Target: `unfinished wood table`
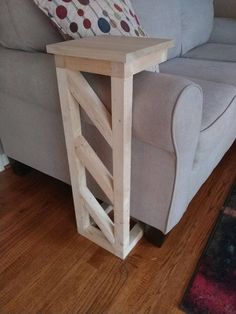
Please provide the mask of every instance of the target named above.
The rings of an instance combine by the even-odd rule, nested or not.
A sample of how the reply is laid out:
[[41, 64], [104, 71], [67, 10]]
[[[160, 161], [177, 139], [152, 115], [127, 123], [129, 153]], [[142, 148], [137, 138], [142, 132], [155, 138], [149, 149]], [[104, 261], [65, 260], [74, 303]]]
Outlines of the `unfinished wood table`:
[[[143, 232], [141, 227], [137, 222], [130, 231], [130, 200], [131, 164], [132, 111], [133, 89], [133, 75], [144, 70], [149, 67], [164, 62], [167, 58], [167, 50], [174, 45], [172, 40], [143, 38], [108, 36], [93, 37], [53, 44], [47, 46], [47, 52], [55, 55], [57, 76], [64, 128], [69, 164], [78, 232], [89, 239], [122, 259], [126, 257], [142, 236]], [[103, 136], [112, 149], [113, 167], [113, 173], [111, 174], [86, 140], [82, 134], [80, 112], [80, 105]], [[112, 113], [109, 112], [80, 72], [86, 72], [111, 76]], [[86, 183], [86, 169], [93, 177], [111, 202], [108, 209], [104, 210], [89, 189]], [[112, 209], [114, 213], [114, 220], [108, 214]]]

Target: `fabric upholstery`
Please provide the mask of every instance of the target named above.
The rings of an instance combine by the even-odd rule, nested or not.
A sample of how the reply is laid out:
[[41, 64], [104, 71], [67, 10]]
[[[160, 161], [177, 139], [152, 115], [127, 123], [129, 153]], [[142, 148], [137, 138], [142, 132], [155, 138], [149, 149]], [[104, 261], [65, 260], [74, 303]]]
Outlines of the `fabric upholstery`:
[[229, 85], [202, 80], [192, 78], [192, 81], [201, 86], [203, 93], [203, 110], [201, 126], [201, 131], [202, 131], [208, 128], [220, 118], [231, 105], [235, 102], [236, 96], [236, 87]]
[[[54, 62], [52, 56], [44, 54], [17, 51], [0, 48], [0, 66], [2, 70], [0, 73], [0, 79], [2, 82], [1, 91], [25, 102], [29, 104], [33, 103], [49, 111], [57, 111], [59, 108], [59, 101]], [[167, 75], [159, 75], [156, 73], [144, 72], [135, 76], [134, 81], [134, 122], [133, 120], [134, 134], [136, 137], [154, 145], [159, 145], [171, 150], [170, 136], [171, 130], [170, 125], [167, 133], [165, 124], [169, 125], [171, 121], [165, 121], [169, 117], [167, 114], [167, 106], [165, 112], [159, 111], [159, 106], [165, 106], [166, 102], [172, 103], [179, 95], [186, 86], [193, 86], [193, 91], [195, 87], [193, 83], [185, 79], [181, 79]], [[110, 107], [110, 80], [104, 76], [87, 75], [86, 75], [91, 85], [95, 88], [97, 93], [107, 106]], [[161, 132], [162, 136], [156, 136], [154, 135]], [[148, 123], [148, 119], [153, 120], [153, 123]], [[173, 93], [169, 93], [170, 85]], [[152, 97], [152, 101], [148, 101], [148, 97]], [[14, 72], [10, 70], [14, 66]], [[22, 78], [23, 71], [25, 74]], [[139, 125], [143, 125], [142, 129]]]
[[[146, 72], [135, 75], [134, 80], [133, 107], [133, 136], [138, 139], [149, 144], [160, 147], [170, 152], [174, 152], [172, 133], [173, 131], [171, 122], [173, 117], [173, 105], [175, 101], [185, 95], [190, 93], [197, 103], [199, 102], [199, 98], [202, 99], [202, 92], [199, 86], [186, 79], [168, 75]], [[103, 76], [87, 74], [85, 76], [99, 97], [107, 107], [110, 112], [111, 110], [111, 105], [110, 101], [111, 97], [110, 90], [110, 80]]]
[[[202, 91], [197, 85], [191, 84], [188, 80], [180, 79], [174, 76], [157, 75], [150, 73], [144, 73], [135, 77], [134, 95], [138, 98], [134, 100], [133, 127], [132, 177], [131, 178], [132, 183], [131, 196], [131, 215], [136, 218], [157, 228], [167, 233], [182, 216], [186, 207], [188, 200], [188, 195], [178, 193], [179, 189], [183, 191], [187, 191], [188, 181], [188, 175], [191, 171], [193, 164], [200, 132], [202, 113]], [[111, 169], [111, 156], [109, 147], [96, 130], [90, 124], [85, 124], [84, 132], [90, 143], [106, 165]], [[139, 107], [147, 112], [148, 117], [153, 113], [156, 125], [150, 129], [154, 132], [151, 145], [142, 139], [137, 139], [137, 135], [135, 121], [138, 121], [137, 111]], [[144, 107], [150, 104], [147, 98], [147, 94], [136, 92], [142, 89], [144, 84], [147, 85], [154, 81], [155, 91], [152, 87], [153, 99], [155, 104], [152, 110]], [[143, 126], [147, 131], [150, 124], [150, 120], [146, 126], [145, 121], [139, 121], [139, 131]], [[169, 87], [172, 92], [170, 98], [163, 92]], [[98, 92], [98, 84], [94, 80], [93, 85], [94, 90], [101, 96]], [[94, 191], [99, 191], [93, 183], [90, 188]], [[164, 135], [165, 142], [161, 141]], [[161, 124], [161, 119], [166, 121]], [[142, 192], [145, 185], [145, 193]], [[101, 195], [96, 194], [101, 198]]]
[[[208, 149], [207, 144], [208, 138], [207, 140], [208, 133], [203, 134], [200, 142], [202, 146], [201, 155], [199, 151], [195, 164], [190, 176], [188, 193], [189, 203], [202, 185], [207, 179], [224, 155], [230, 148], [235, 139], [236, 127], [235, 122], [234, 124], [235, 118], [235, 107], [232, 107], [227, 113], [227, 115], [221, 121], [222, 125], [229, 126], [229, 128], [224, 128], [223, 136], [218, 131], [215, 136], [220, 136], [221, 140], [217, 142], [215, 146]], [[203, 150], [203, 142], [205, 145], [205, 150]], [[219, 125], [215, 125], [214, 128], [216, 129]], [[205, 136], [203, 140], [203, 135]]]
[[42, 172], [68, 183], [70, 182], [67, 156], [61, 114], [59, 109], [55, 112], [49, 111], [41, 106], [32, 102], [28, 103], [5, 93], [0, 92], [0, 130], [1, 138], [5, 153], [10, 157], [26, 164]]
[[55, 65], [53, 56], [42, 53], [23, 52], [23, 51], [1, 48], [0, 49], [0, 79], [1, 85], [0, 89], [2, 93], [8, 94], [28, 104], [33, 103], [50, 111], [54, 111], [59, 109], [59, 101], [57, 84], [56, 79]]
[[189, 203], [201, 186], [206, 180], [227, 151], [235, 140], [236, 130], [235, 118], [236, 114], [236, 100], [234, 102], [215, 124], [210, 128], [200, 134], [199, 142], [198, 147], [195, 158], [194, 166], [192, 170], [191, 175], [189, 179], [189, 187], [188, 191]]
[[[175, 171], [175, 167], [176, 163], [174, 154], [168, 152], [133, 138], [132, 144], [131, 195], [131, 216], [157, 228], [165, 232], [167, 223], [171, 200], [174, 187]], [[83, 128], [83, 132], [91, 145], [107, 167], [111, 170], [111, 153], [110, 148], [104, 139], [93, 125], [85, 124]], [[99, 188], [95, 181], [88, 175], [88, 182], [90, 190], [100, 199], [107, 200], [104, 194]], [[144, 185], [145, 187], [145, 194], [144, 191]]]
[[[141, 22], [141, 24], [150, 37], [169, 38], [175, 40], [175, 47], [169, 50], [169, 58], [173, 58], [180, 55], [181, 51], [181, 9], [179, 0], [150, 0], [146, 1], [140, 0], [131, 0], [134, 8]], [[174, 27], [171, 26], [174, 25]]]
[[209, 42], [216, 43], [226, 44], [233, 45], [231, 44], [236, 45], [236, 19], [216, 18], [214, 20], [214, 25], [212, 33]]
[[190, 51], [182, 57], [197, 59], [208, 60], [217, 61], [236, 62], [236, 45], [223, 44], [217, 43], [208, 43], [194, 49]]
[[0, 44], [5, 47], [13, 49], [17, 49], [27, 51], [45, 51], [46, 44], [62, 41], [62, 38], [55, 27], [51, 23], [47, 17], [41, 12], [38, 9], [32, 0], [0, 0]]
[[192, 172], [188, 189], [189, 193], [189, 202], [210, 174], [234, 141], [236, 136], [236, 126], [235, 122], [236, 110], [236, 64], [233, 62], [221, 62], [183, 58], [179, 58], [165, 62], [160, 67], [161, 72], [183, 76], [198, 84], [203, 89], [203, 112], [201, 129]]
[[201, 86], [203, 93], [203, 114], [201, 126], [201, 131], [202, 131], [210, 127], [215, 121], [219, 119], [232, 104], [236, 97], [236, 63], [216, 62], [203, 60], [187, 59], [182, 58], [167, 62], [161, 66], [161, 71], [167, 73], [178, 74], [187, 78]]
[[232, 18], [236, 19], [236, 1], [234, 0], [214, 0], [215, 16], [219, 17]]
[[[135, 76], [134, 84], [133, 127], [134, 144], [138, 151], [134, 151], [132, 157], [132, 182], [131, 201], [132, 215], [136, 218], [158, 228], [166, 233], [181, 219], [188, 201], [188, 196], [178, 193], [179, 189], [183, 191], [187, 190], [188, 180], [188, 175], [191, 171], [201, 128], [202, 112], [202, 92], [199, 87], [182, 78], [145, 72]], [[101, 140], [94, 139], [96, 132], [91, 132], [89, 142], [95, 142], [95, 147], [96, 152], [100, 153], [103, 161], [108, 158]], [[100, 98], [106, 97], [103, 100], [111, 99], [109, 95], [104, 96], [106, 89], [101, 89], [101, 82], [98, 76], [93, 77], [93, 81], [92, 86]], [[141, 193], [144, 186], [146, 187], [145, 195]], [[87, 76], [86, 77], [91, 83], [91, 77]]]
[[[196, 124], [197, 126], [197, 116], [202, 117], [202, 91], [200, 87], [192, 83], [188, 80], [180, 79], [173, 76], [156, 75], [151, 73], [143, 73], [138, 76], [134, 82], [134, 96], [133, 123], [134, 133], [137, 138], [145, 142], [164, 149], [170, 152], [174, 152], [176, 150], [173, 146], [174, 137], [178, 138], [185, 133], [185, 123], [178, 121], [177, 125], [172, 125], [175, 121], [174, 117], [178, 117], [179, 111], [183, 120], [186, 120], [182, 115], [187, 115], [190, 120], [193, 113], [193, 108], [189, 109], [192, 105], [192, 101], [190, 99], [194, 98]], [[185, 111], [184, 114], [181, 110]]]
[[182, 54], [184, 54], [195, 47], [207, 42], [211, 34], [213, 26], [214, 11], [213, 4], [213, 0], [181, 0], [182, 22]]
[[191, 78], [195, 78], [226, 84], [232, 85], [236, 86], [236, 63], [232, 62], [222, 62], [207, 60], [200, 60], [188, 58], [175, 58], [177, 59], [170, 60], [160, 65], [160, 72], [182, 76]]
[[198, 147], [196, 151], [195, 160], [195, 164], [198, 164], [200, 162], [204, 162], [219, 143], [226, 142], [229, 148], [232, 144], [236, 136], [236, 125], [235, 121], [236, 113], [236, 97], [235, 97], [222, 115], [218, 117], [218, 119], [209, 127], [201, 131], [199, 139]]
[[57, 2], [45, 0], [33, 0], [37, 5], [57, 26], [63, 33], [70, 36], [75, 39], [92, 36], [109, 34], [110, 35], [141, 37], [145, 36], [137, 17], [129, 0], [110, 0], [108, 3], [106, 0], [92, 1], [86, 1], [74, 0]]

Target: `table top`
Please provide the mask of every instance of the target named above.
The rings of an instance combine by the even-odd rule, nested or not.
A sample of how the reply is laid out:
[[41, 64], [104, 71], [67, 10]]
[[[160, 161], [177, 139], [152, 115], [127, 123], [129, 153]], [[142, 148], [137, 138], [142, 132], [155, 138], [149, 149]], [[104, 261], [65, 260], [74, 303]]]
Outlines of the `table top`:
[[53, 54], [74, 57], [84, 58], [89, 59], [110, 61], [115, 62], [128, 63], [146, 55], [162, 50], [166, 50], [174, 46], [173, 45], [174, 41], [169, 39], [165, 39], [137, 37], [111, 36], [99, 36], [95, 37], [89, 37], [81, 39], [76, 40], [72, 40], [54, 44], [47, 45], [47, 52]]

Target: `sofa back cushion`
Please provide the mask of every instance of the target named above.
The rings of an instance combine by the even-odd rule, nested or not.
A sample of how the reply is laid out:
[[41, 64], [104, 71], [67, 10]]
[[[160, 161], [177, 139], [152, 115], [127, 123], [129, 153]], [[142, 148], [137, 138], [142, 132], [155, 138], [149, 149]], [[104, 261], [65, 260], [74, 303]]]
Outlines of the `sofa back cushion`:
[[28, 51], [45, 51], [46, 44], [62, 41], [62, 37], [56, 29], [51, 23], [49, 19], [41, 12], [38, 9], [32, 0], [0, 0], [0, 44], [7, 48], [23, 50]]
[[135, 11], [139, 18], [142, 26], [147, 33], [150, 37], [169, 38], [175, 40], [175, 46], [169, 52], [169, 58], [180, 56], [181, 52], [181, 15], [180, 0], [131, 0]]
[[205, 43], [209, 40], [213, 27], [214, 13], [213, 0], [181, 0], [182, 20], [182, 54], [186, 53], [190, 50], [200, 45]]

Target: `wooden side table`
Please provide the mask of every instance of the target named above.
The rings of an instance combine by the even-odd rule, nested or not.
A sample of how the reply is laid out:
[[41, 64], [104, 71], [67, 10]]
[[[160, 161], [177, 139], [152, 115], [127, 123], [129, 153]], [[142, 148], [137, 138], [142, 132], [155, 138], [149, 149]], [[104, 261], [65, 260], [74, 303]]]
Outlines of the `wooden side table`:
[[[124, 259], [143, 235], [142, 229], [138, 223], [130, 230], [130, 200], [132, 117], [133, 81], [133, 75], [153, 65], [166, 61], [168, 48], [173, 46], [173, 40], [108, 36], [102, 36], [64, 42], [47, 46], [47, 52], [55, 55], [58, 84], [70, 171], [78, 232], [92, 241], [121, 258]], [[113, 159], [113, 174], [111, 174], [86, 140], [82, 134], [80, 112], [80, 105], [84, 110], [90, 119], [103, 136], [112, 149]], [[109, 112], [80, 72], [82, 71], [92, 73], [106, 75], [111, 77], [112, 113]], [[85, 170], [86, 168], [107, 196], [111, 204], [107, 210], [103, 209], [87, 186]], [[107, 215], [110, 210], [114, 210], [114, 221]], [[97, 228], [92, 224], [90, 216], [95, 221]]]

